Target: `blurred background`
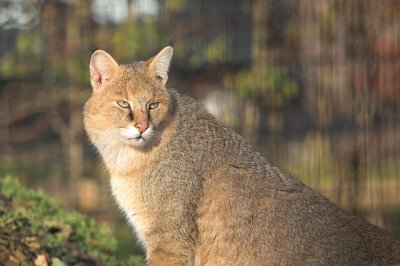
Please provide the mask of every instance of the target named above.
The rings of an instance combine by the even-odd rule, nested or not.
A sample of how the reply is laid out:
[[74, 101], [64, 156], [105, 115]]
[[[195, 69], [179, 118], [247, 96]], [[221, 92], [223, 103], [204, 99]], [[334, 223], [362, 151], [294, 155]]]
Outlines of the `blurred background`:
[[149, 59], [173, 39], [175, 51], [168, 86], [202, 100], [207, 108], [226, 124], [233, 128], [273, 163], [296, 174], [306, 183], [345, 209], [389, 230], [400, 232], [400, 0], [221, 0], [217, 1], [161, 0], [0, 0], [0, 177], [13, 176], [29, 187], [41, 189], [67, 207], [88, 214], [101, 223], [108, 224], [121, 241], [120, 254], [137, 253], [141, 251], [111, 196], [107, 172], [84, 132], [82, 122], [82, 106], [91, 94], [88, 69], [91, 53], [96, 49], [105, 49], [120, 63]]

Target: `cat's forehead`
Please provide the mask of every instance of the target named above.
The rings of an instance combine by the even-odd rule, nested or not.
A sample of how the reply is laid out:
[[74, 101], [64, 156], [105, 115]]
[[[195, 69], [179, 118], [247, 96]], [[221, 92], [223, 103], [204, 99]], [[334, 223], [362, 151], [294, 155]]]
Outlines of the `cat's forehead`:
[[145, 71], [147, 68], [147, 63], [143, 61], [138, 61], [131, 63], [122, 65], [126, 68], [127, 71], [136, 72], [145, 72]]
[[123, 73], [120, 79], [116, 81], [116, 84], [114, 94], [118, 94], [126, 97], [127, 98], [141, 98], [137, 96], [150, 97], [154, 95], [155, 89], [152, 81], [146, 73], [146, 67], [145, 62], [135, 62], [131, 64], [122, 65], [123, 69]]
[[147, 74], [147, 64], [144, 62], [134, 62], [134, 63], [123, 65], [122, 66], [124, 69], [124, 77], [127, 82], [142, 83], [146, 84], [146, 83], [150, 82], [149, 78]]

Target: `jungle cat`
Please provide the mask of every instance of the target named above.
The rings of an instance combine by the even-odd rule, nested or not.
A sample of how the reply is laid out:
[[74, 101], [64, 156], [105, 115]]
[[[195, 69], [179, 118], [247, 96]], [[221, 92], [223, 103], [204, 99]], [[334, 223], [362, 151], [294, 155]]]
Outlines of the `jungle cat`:
[[400, 239], [386, 231], [345, 212], [315, 191], [305, 185], [295, 176], [272, 165], [232, 130], [219, 122], [197, 101], [166, 87], [173, 48], [168, 46], [149, 60], [120, 65], [106, 51], [98, 50], [93, 53], [90, 63], [91, 82], [93, 93], [84, 108], [84, 124], [89, 137], [101, 155], [109, 171], [112, 192], [128, 221], [134, 228], [146, 251], [146, 264], [151, 265], [320, 265], [371, 265], [400, 264]]

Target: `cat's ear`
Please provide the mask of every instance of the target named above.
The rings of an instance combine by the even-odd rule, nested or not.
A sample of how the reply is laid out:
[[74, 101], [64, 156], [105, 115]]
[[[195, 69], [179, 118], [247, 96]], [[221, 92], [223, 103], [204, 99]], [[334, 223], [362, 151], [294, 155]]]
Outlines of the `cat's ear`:
[[152, 75], [164, 85], [167, 82], [168, 78], [168, 72], [170, 65], [173, 53], [173, 48], [170, 46], [168, 46], [163, 49], [155, 56], [149, 60], [148, 61], [148, 69], [150, 73], [150, 75]]
[[101, 89], [105, 84], [109, 82], [113, 79], [118, 68], [118, 63], [106, 52], [102, 50], [96, 50], [92, 55], [89, 67], [90, 69], [90, 79], [93, 89], [95, 92]]

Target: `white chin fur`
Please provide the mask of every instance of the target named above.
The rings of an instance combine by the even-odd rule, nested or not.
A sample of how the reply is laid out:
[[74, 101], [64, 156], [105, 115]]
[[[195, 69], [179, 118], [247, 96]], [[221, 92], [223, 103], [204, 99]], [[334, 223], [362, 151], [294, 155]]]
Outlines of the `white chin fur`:
[[126, 128], [118, 128], [108, 129], [104, 131], [94, 133], [93, 139], [92, 139], [95, 145], [102, 154], [106, 155], [110, 153], [114, 154], [118, 148], [126, 147], [141, 148], [151, 144], [155, 141], [156, 137], [156, 130], [155, 132], [151, 126], [141, 135], [136, 128], [130, 126]]
[[121, 134], [124, 138], [129, 139], [135, 139], [140, 137], [141, 135], [136, 127], [130, 126], [129, 126], [126, 128], [121, 129]]
[[151, 139], [153, 137], [153, 133], [154, 133], [153, 129], [150, 127], [142, 134], [141, 135], [137, 128], [130, 126], [128, 126], [128, 127], [121, 130], [121, 134], [123, 138], [124, 138], [128, 145], [130, 145], [138, 147], [142, 147], [146, 145]]

